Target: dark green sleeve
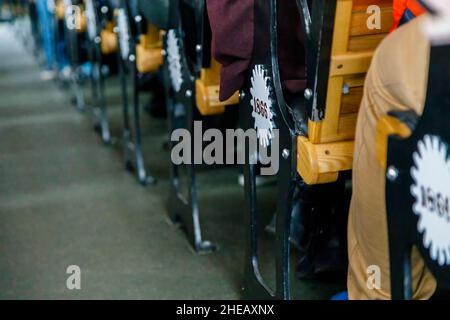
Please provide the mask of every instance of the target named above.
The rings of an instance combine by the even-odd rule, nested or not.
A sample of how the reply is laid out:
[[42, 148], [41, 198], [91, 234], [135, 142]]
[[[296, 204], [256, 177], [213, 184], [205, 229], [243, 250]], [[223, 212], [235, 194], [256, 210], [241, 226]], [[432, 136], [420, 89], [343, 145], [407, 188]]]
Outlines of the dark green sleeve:
[[141, 14], [151, 23], [161, 29], [167, 29], [168, 24], [169, 10], [169, 4], [170, 0], [138, 0], [138, 7]]

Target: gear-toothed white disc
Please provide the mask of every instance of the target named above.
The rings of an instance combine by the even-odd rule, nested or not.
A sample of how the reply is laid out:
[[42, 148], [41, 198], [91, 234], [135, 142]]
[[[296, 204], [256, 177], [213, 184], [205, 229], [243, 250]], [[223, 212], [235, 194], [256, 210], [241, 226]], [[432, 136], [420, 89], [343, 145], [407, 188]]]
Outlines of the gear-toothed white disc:
[[95, 9], [94, 7], [93, 0], [86, 0], [86, 8], [87, 28], [88, 36], [91, 41], [93, 41], [97, 35], [97, 26]]
[[168, 31], [167, 38], [167, 55], [169, 71], [171, 81], [173, 89], [177, 92], [181, 91], [181, 86], [183, 82], [181, 63], [181, 57], [179, 44], [179, 40], [176, 34], [175, 30], [172, 29]]
[[425, 248], [429, 249], [431, 258], [442, 266], [450, 264], [450, 161], [448, 154], [449, 150], [448, 145], [441, 140], [438, 136], [430, 135], [425, 135], [423, 139], [418, 142], [417, 150], [413, 154], [414, 164], [410, 171], [413, 182], [411, 189], [411, 193], [415, 200], [413, 207], [413, 211], [418, 217], [418, 222], [417, 229], [422, 234], [423, 244]]
[[272, 101], [270, 97], [270, 78], [266, 76], [266, 70], [263, 65], [256, 65], [252, 72], [251, 85], [250, 92], [252, 96], [251, 102], [252, 110], [252, 116], [255, 121], [254, 128], [256, 129], [259, 142], [261, 146], [265, 147], [269, 146], [273, 136], [273, 131], [274, 127], [273, 122]]
[[118, 11], [117, 18], [117, 23], [119, 32], [119, 36], [121, 55], [123, 60], [127, 60], [129, 56], [130, 52], [130, 34], [129, 23], [127, 15], [124, 9], [121, 7]]

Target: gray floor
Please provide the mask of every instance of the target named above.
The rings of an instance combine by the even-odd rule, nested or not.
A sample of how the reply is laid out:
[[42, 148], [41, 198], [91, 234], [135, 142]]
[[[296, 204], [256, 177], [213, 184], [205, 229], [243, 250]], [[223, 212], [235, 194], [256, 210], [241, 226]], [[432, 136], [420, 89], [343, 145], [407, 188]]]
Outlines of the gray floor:
[[[231, 168], [201, 172], [199, 176], [200, 205], [206, 237], [219, 243], [221, 249], [213, 255], [198, 256], [190, 250], [183, 232], [169, 223], [166, 214], [168, 187], [168, 152], [162, 148], [166, 133], [166, 121], [147, 118], [144, 135], [146, 163], [158, 180], [158, 185], [142, 188], [130, 173], [124, 170], [120, 141], [114, 146], [104, 146], [94, 131], [88, 115], [77, 112], [70, 103], [68, 91], [58, 87], [57, 83], [42, 81], [36, 61], [27, 51], [21, 41], [15, 39], [12, 27], [0, 25], [0, 299], [239, 299], [243, 267], [244, 243], [243, 190], [237, 184], [237, 168]], [[120, 96], [116, 78], [108, 82], [108, 100], [110, 108], [112, 134], [120, 136], [121, 121]], [[293, 280], [298, 296], [310, 298], [326, 297], [329, 293], [318, 284], [310, 283], [300, 286]], [[66, 287], [66, 268], [70, 265], [77, 265], [81, 268], [82, 290], [69, 291]], [[268, 188], [260, 199], [266, 221], [274, 208], [274, 189]], [[262, 256], [266, 261], [264, 270], [273, 270], [270, 236], [265, 236]]]

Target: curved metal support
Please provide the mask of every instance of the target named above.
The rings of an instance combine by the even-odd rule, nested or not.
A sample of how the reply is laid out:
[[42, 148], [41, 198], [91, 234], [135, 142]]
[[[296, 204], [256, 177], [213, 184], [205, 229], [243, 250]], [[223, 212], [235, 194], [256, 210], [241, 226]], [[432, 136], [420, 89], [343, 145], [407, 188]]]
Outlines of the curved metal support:
[[328, 85], [328, 72], [330, 63], [331, 47], [333, 32], [333, 27], [337, 0], [316, 0], [312, 1], [312, 9], [309, 8], [307, 0], [296, 0], [306, 41], [305, 40], [307, 80], [307, 88], [305, 92], [306, 103], [309, 119], [313, 121], [321, 121], [325, 116], [325, 110]]
[[[71, 71], [70, 78], [70, 87], [72, 91], [73, 95], [73, 102], [79, 111], [84, 112], [85, 108], [85, 102], [82, 83], [79, 52], [80, 48], [79, 40], [79, 36], [75, 28], [70, 29], [67, 25], [69, 23], [65, 20], [64, 26], [66, 42], [68, 49], [68, 54], [70, 67]], [[69, 0], [70, 6], [74, 3]]]
[[[273, 291], [268, 287], [260, 272], [257, 248], [258, 248], [258, 211], [256, 201], [257, 192], [255, 184], [256, 171], [254, 165], [250, 164], [250, 154], [246, 155], [246, 164], [244, 168], [246, 206], [247, 216], [247, 225], [248, 229], [243, 288], [243, 299], [291, 299], [290, 284], [290, 244], [289, 240], [291, 227], [291, 221], [294, 193], [296, 185], [296, 138], [293, 128], [293, 122], [284, 99], [278, 67], [277, 40], [277, 0], [271, 0], [267, 2], [260, 1], [255, 4], [255, 14], [258, 18], [255, 22], [255, 47], [259, 48], [254, 52], [252, 66], [264, 65], [270, 80], [270, 90], [273, 94], [274, 122], [279, 134], [276, 139], [279, 144], [280, 164], [277, 176], [278, 185], [277, 192], [276, 227], [276, 286]], [[251, 82], [249, 78], [242, 95], [240, 111], [241, 128], [245, 130], [254, 127], [254, 120], [251, 114], [250, 101], [251, 94], [250, 90]]]

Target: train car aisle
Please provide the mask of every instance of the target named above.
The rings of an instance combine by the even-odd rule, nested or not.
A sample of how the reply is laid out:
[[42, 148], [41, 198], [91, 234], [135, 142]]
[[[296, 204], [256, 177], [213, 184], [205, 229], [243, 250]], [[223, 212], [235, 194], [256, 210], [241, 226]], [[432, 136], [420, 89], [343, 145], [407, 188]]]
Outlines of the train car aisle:
[[[112, 147], [102, 146], [99, 138], [93, 131], [88, 117], [77, 112], [69, 103], [66, 93], [53, 82], [40, 80], [40, 70], [31, 56], [14, 36], [12, 27], [3, 25], [0, 29], [0, 289], [0, 299], [116, 299], [230, 299], [239, 298], [240, 277], [243, 259], [241, 250], [236, 254], [236, 242], [240, 241], [238, 248], [243, 246], [243, 227], [234, 233], [235, 223], [219, 229], [217, 237], [237, 239], [226, 242], [230, 247], [214, 255], [198, 256], [187, 249], [185, 236], [167, 223], [165, 219], [167, 180], [152, 189], [140, 187], [133, 177], [124, 170], [120, 153]], [[81, 270], [81, 290], [69, 290], [66, 286], [67, 266], [78, 265]], [[161, 151], [161, 160], [167, 162], [167, 151]], [[235, 188], [234, 194], [240, 194], [241, 189]]]

